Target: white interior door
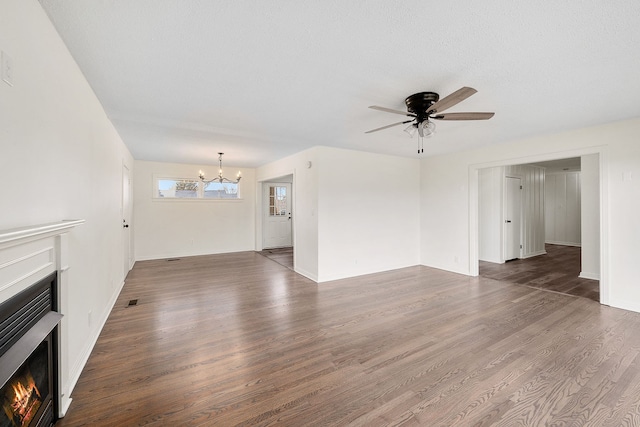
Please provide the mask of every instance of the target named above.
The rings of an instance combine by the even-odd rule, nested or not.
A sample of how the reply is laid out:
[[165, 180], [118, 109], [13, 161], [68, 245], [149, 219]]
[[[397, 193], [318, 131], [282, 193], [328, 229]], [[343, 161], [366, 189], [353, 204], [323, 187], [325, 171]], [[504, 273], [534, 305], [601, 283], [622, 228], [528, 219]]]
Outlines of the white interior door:
[[122, 186], [122, 211], [123, 259], [124, 270], [123, 279], [124, 279], [130, 270], [132, 265], [131, 242], [131, 230], [130, 225], [131, 221], [130, 194], [131, 187], [130, 172], [128, 168], [123, 165]]
[[521, 249], [521, 193], [522, 190], [520, 178], [506, 177], [506, 184], [505, 207], [505, 261], [515, 259], [520, 257]]
[[264, 219], [263, 224], [263, 248], [275, 248], [292, 246], [292, 229], [291, 206], [291, 183], [264, 183], [263, 186]]

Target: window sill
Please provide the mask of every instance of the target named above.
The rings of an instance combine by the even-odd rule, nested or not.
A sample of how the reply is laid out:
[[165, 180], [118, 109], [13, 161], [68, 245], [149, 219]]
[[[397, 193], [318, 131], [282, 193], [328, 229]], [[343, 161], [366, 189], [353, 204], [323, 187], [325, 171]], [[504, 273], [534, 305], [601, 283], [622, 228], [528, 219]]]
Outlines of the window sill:
[[234, 203], [239, 202], [243, 202], [244, 200], [243, 198], [231, 199], [226, 199], [204, 198], [161, 198], [157, 197], [152, 199], [153, 202], [176, 202], [180, 203], [185, 202], [195, 202], [199, 203], [204, 202], [213, 202], [217, 203], [224, 202], [230, 202]]

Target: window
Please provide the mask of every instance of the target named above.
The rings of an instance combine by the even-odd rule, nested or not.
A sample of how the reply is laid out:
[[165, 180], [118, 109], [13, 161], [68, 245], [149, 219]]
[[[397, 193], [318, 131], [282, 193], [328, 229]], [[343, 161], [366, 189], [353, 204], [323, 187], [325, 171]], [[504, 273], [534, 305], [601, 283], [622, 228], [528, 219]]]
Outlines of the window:
[[203, 197], [209, 199], [238, 199], [238, 183], [226, 183], [212, 182], [204, 185], [204, 190]]
[[287, 215], [287, 200], [286, 187], [282, 186], [269, 186], [269, 216], [282, 216]]
[[216, 182], [204, 183], [199, 180], [195, 179], [154, 177], [155, 185], [154, 198], [169, 199], [239, 199], [239, 183], [222, 183]]
[[157, 186], [158, 190], [157, 197], [162, 198], [197, 198], [198, 196], [199, 182], [194, 180], [182, 179], [157, 179]]

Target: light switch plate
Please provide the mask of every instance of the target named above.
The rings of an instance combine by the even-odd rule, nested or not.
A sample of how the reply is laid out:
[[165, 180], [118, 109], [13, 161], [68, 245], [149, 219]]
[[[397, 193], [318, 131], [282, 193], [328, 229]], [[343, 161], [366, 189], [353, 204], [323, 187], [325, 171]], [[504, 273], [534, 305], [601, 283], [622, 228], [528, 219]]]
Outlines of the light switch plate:
[[3, 81], [8, 85], [13, 86], [13, 67], [11, 58], [4, 51], [0, 51], [0, 75]]

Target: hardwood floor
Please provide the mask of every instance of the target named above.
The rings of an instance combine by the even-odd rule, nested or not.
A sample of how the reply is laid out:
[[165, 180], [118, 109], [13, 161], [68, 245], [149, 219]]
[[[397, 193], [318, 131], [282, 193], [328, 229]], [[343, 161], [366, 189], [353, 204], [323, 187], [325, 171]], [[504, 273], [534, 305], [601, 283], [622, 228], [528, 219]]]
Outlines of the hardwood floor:
[[279, 248], [267, 249], [257, 252], [260, 254], [288, 268], [292, 270], [294, 269], [294, 264], [293, 259], [294, 255], [293, 251], [293, 247], [286, 247], [284, 248]]
[[548, 254], [526, 259], [520, 259], [501, 264], [480, 261], [480, 267], [479, 272], [481, 276], [511, 283], [583, 297], [599, 302], [599, 281], [580, 278], [578, 277], [581, 271], [581, 248], [577, 247], [546, 244], [545, 249]]
[[[68, 414], [57, 426], [331, 426], [335, 425], [370, 426], [631, 426], [640, 424], [640, 314], [599, 305], [593, 301], [479, 277], [474, 278], [420, 266], [317, 285], [285, 267], [254, 252], [238, 253], [136, 263], [72, 395], [73, 401]], [[136, 306], [126, 307], [131, 299], [139, 299]]]

